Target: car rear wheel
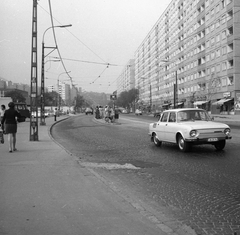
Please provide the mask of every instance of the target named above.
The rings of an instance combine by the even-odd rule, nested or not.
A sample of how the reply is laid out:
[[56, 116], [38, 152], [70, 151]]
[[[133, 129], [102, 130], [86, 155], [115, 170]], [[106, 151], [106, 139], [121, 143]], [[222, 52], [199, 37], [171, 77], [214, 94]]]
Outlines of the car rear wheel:
[[190, 144], [186, 142], [182, 136], [183, 135], [179, 135], [178, 138], [178, 146], [181, 151], [185, 152], [189, 151], [190, 147]]
[[216, 143], [214, 145], [216, 149], [216, 150], [220, 151], [224, 149], [226, 142], [226, 140], [223, 140], [219, 141]]
[[158, 139], [156, 134], [153, 134], [153, 141], [156, 147], [157, 145], [158, 147], [162, 145], [162, 141], [158, 141], [160, 140]]

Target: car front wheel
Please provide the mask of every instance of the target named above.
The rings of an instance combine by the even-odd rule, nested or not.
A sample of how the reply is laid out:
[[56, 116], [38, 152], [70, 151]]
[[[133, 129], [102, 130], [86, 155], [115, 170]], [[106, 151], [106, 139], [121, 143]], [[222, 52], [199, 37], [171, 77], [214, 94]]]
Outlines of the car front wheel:
[[162, 143], [163, 142], [159, 141], [159, 139], [158, 139], [156, 134], [153, 134], [153, 141], [155, 145], [159, 147], [160, 145], [161, 147]]
[[223, 140], [219, 141], [216, 143], [214, 145], [216, 149], [216, 150], [220, 151], [224, 149], [226, 142], [226, 140]]
[[181, 151], [185, 152], [189, 151], [190, 147], [190, 144], [186, 142], [182, 136], [183, 135], [179, 135], [178, 138], [178, 146]]

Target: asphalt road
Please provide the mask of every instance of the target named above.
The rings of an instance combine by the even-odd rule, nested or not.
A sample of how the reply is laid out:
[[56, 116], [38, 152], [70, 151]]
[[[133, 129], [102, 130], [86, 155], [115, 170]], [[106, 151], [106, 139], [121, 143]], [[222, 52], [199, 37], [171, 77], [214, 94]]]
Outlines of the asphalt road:
[[153, 122], [154, 118], [126, 115], [121, 115], [121, 125], [108, 125], [94, 121], [93, 116], [84, 116], [71, 118], [56, 125], [52, 131], [54, 139], [76, 156], [82, 164], [91, 168], [110, 182], [114, 182], [120, 192], [124, 192], [128, 196], [137, 198], [154, 210], [154, 213], [184, 224], [191, 227], [198, 234], [234, 235], [234, 231], [240, 234], [240, 160], [239, 152], [240, 135], [239, 130], [233, 128], [232, 133], [233, 139], [228, 141], [224, 150], [218, 153], [213, 146], [194, 146], [191, 152], [187, 153], [180, 152], [177, 146], [172, 144], [164, 144], [159, 149], [151, 143], [148, 134], [148, 123]]

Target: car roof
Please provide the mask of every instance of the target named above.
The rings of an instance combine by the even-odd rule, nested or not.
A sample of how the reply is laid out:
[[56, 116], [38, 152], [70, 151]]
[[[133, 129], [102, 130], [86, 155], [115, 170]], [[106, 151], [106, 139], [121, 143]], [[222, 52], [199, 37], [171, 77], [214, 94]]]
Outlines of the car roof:
[[202, 110], [200, 111], [204, 110], [205, 111], [204, 109], [194, 108], [179, 108], [177, 109], [171, 109], [163, 111], [164, 112], [172, 112], [187, 111], [192, 110], [196, 111], [197, 110]]

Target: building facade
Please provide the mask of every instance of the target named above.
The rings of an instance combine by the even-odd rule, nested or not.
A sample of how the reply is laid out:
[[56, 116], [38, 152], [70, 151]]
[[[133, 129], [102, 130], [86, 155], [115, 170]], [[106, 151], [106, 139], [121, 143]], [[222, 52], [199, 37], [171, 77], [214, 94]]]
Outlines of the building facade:
[[150, 106], [153, 109], [161, 108], [167, 109], [173, 106], [178, 107], [199, 107], [204, 108], [213, 113], [219, 113], [236, 114], [240, 113], [240, 7], [240, 0], [173, 0], [164, 12], [138, 48], [135, 53], [135, 85], [139, 90], [140, 101], [146, 106]]
[[134, 88], [135, 88], [135, 61], [134, 59], [130, 59], [127, 64], [124, 68], [122, 72], [119, 76], [117, 80], [117, 94], [119, 94], [124, 91], [128, 91]]

